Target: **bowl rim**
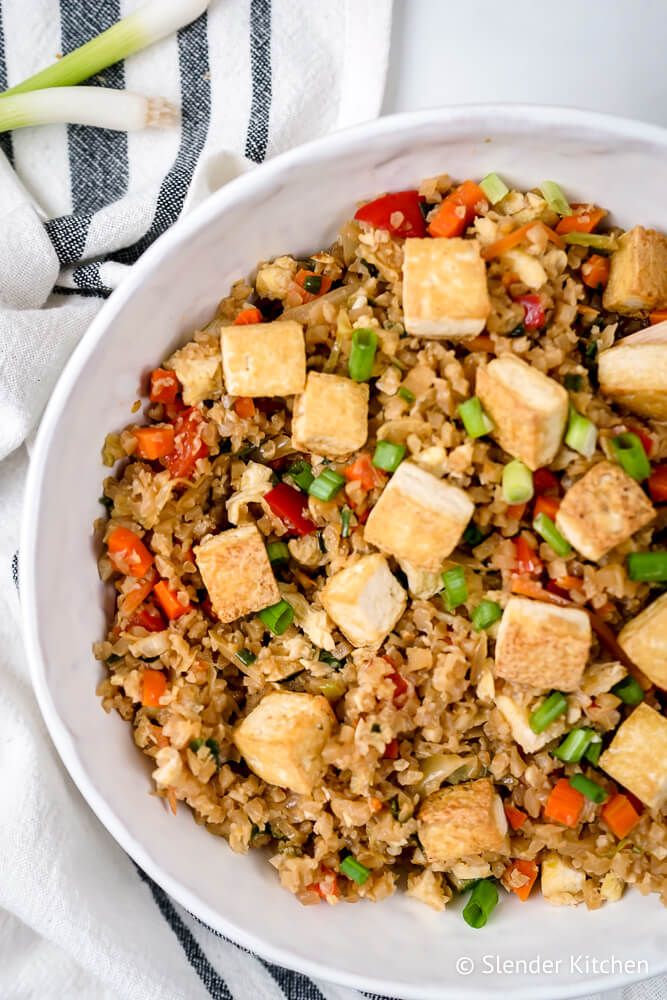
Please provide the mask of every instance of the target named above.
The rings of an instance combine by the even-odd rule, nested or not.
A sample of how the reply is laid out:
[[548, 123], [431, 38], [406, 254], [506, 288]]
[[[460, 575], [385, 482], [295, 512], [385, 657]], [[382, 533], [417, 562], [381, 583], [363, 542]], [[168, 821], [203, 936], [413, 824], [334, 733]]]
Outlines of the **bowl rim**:
[[[160, 886], [183, 907], [214, 930], [266, 960], [316, 979], [320, 978], [345, 987], [408, 1000], [458, 1000], [462, 991], [473, 1000], [488, 998], [489, 993], [467, 981], [459, 989], [414, 987], [377, 977], [361, 977], [330, 966], [324, 961], [297, 957], [284, 948], [267, 943], [215, 911], [172, 876], [162, 870], [91, 783], [82, 760], [75, 753], [64, 722], [57, 711], [50, 692], [40, 637], [35, 588], [37, 518], [44, 477], [45, 460], [55, 438], [58, 422], [79, 375], [117, 315], [154, 268], [178, 245], [183, 245], [200, 226], [220, 214], [241, 195], [267, 183], [291, 167], [318, 158], [359, 139], [374, 140], [390, 132], [434, 124], [451, 125], [487, 121], [496, 115], [505, 129], [513, 124], [588, 128], [667, 147], [667, 128], [630, 118], [565, 106], [502, 102], [449, 105], [389, 115], [323, 136], [287, 151], [234, 178], [175, 223], [150, 246], [98, 312], [65, 365], [43, 413], [30, 458], [23, 505], [20, 538], [21, 567], [19, 589], [23, 635], [32, 684], [44, 722], [60, 758], [82, 797], [119, 846]], [[543, 1000], [582, 996], [602, 986], [597, 980], [560, 986], [546, 978], [511, 989], [518, 1000]], [[605, 977], [604, 990], [612, 990], [646, 977], [621, 972]], [[652, 977], [667, 972], [667, 954], [661, 964], [650, 972]]]

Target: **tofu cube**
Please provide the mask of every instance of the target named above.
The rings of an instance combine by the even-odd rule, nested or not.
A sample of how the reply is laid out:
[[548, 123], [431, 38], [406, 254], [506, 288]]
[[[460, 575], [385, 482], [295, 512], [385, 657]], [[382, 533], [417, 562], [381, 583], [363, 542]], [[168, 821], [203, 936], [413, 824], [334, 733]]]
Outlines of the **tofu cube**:
[[656, 342], [648, 339], [631, 343], [622, 341], [600, 354], [598, 370], [600, 387], [603, 394], [634, 413], [661, 420], [667, 420], [667, 342], [660, 342], [656, 336]]
[[365, 444], [368, 434], [368, 411], [369, 389], [367, 383], [358, 383], [348, 378], [311, 371], [308, 375], [304, 392], [295, 401], [292, 425], [293, 444], [296, 448], [327, 457], [337, 457], [347, 455], [359, 449]]
[[586, 875], [583, 871], [576, 869], [555, 852], [550, 852], [544, 859], [541, 866], [541, 887], [543, 898], [553, 905], [575, 905], [583, 899], [582, 894], [586, 879]]
[[655, 517], [655, 510], [638, 483], [616, 464], [604, 461], [595, 465], [567, 491], [556, 515], [557, 527], [574, 548], [586, 558], [595, 561], [626, 540]]
[[621, 313], [630, 313], [642, 310], [667, 307], [667, 238], [660, 233], [637, 226], [620, 237], [620, 248], [612, 254], [609, 278], [603, 297], [603, 305], [608, 310]]
[[491, 434], [508, 454], [520, 459], [532, 470], [548, 465], [559, 450], [565, 429], [568, 415], [568, 394], [561, 385], [519, 358], [509, 355], [504, 355], [490, 362], [487, 367], [478, 369], [476, 384], [476, 391], [484, 409], [495, 425]]
[[301, 324], [291, 320], [278, 320], [273, 322], [224, 327], [221, 334], [222, 360], [226, 391], [231, 395], [249, 397], [266, 397], [294, 395], [303, 391], [306, 377], [306, 361], [305, 342]]
[[251, 770], [266, 782], [304, 795], [309, 794], [326, 769], [321, 755], [333, 728], [335, 717], [327, 699], [320, 695], [285, 691], [269, 693], [238, 726], [233, 735], [233, 741]]
[[542, 749], [545, 745], [562, 734], [566, 728], [566, 724], [562, 718], [557, 720], [542, 733], [536, 734], [531, 728], [529, 723], [530, 713], [527, 707], [519, 703], [505, 694], [496, 694], [495, 699], [495, 705], [510, 727], [512, 738], [526, 753], [535, 753]]
[[372, 510], [364, 529], [365, 541], [401, 560], [409, 561], [412, 566], [427, 571], [437, 572], [458, 543], [474, 512], [474, 505], [464, 491], [437, 478], [410, 461], [404, 461], [398, 467]]
[[557, 689], [563, 691], [573, 691], [578, 688], [588, 658], [592, 638], [590, 620], [586, 612], [577, 608], [565, 608], [521, 597], [511, 597], [506, 606], [498, 631], [495, 652], [495, 675], [511, 682], [540, 690]]
[[282, 598], [272, 571], [262, 536], [253, 524], [224, 531], [208, 539], [194, 549], [195, 559], [201, 576], [210, 598], [213, 609], [221, 622], [227, 623], [276, 603]]
[[610, 745], [600, 758], [599, 765], [612, 779], [627, 789], [651, 809], [662, 809], [667, 803], [667, 719], [657, 711], [642, 702], [619, 727]]
[[320, 593], [321, 602], [328, 614], [348, 640], [356, 647], [368, 646], [377, 647], [392, 630], [402, 615], [406, 606], [407, 594], [392, 574], [385, 557], [378, 553], [362, 557], [356, 562], [330, 577]]
[[509, 849], [507, 833], [507, 822], [501, 799], [489, 778], [483, 778], [438, 790], [425, 798], [417, 816], [419, 838], [428, 861], [439, 863], [455, 862], [463, 858], [487, 853], [506, 854]]
[[618, 637], [619, 643], [632, 661], [649, 679], [653, 684], [667, 691], [667, 592], [650, 604], [638, 615], [624, 626]]
[[485, 265], [476, 241], [459, 238], [408, 238], [404, 244], [403, 288], [404, 326], [412, 335], [433, 338], [458, 338], [474, 336], [483, 330], [490, 311]]
[[208, 342], [192, 341], [173, 354], [166, 364], [167, 368], [174, 371], [183, 388], [182, 395], [184, 403], [188, 406], [193, 406], [204, 400], [219, 398], [222, 392], [221, 357], [217, 338], [213, 338]]

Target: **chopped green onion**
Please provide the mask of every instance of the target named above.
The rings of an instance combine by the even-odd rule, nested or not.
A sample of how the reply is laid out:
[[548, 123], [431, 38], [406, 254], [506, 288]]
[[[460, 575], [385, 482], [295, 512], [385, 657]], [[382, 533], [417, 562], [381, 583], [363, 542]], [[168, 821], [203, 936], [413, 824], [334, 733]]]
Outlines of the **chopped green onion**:
[[463, 536], [463, 543], [470, 547], [475, 548], [486, 538], [486, 536], [475, 522], [471, 522], [465, 530]]
[[245, 665], [248, 666], [255, 662], [256, 656], [251, 651], [246, 648], [242, 648], [237, 650], [235, 654], [238, 659]]
[[611, 688], [611, 693], [618, 698], [625, 704], [632, 706], [638, 705], [644, 698], [644, 692], [641, 686], [635, 678], [631, 676], [627, 676]]
[[473, 610], [471, 617], [473, 628], [477, 631], [481, 631], [490, 627], [502, 617], [502, 610], [499, 603], [485, 599]]
[[189, 741], [188, 747], [192, 752], [196, 754], [200, 748], [204, 745], [204, 740], [201, 738], [197, 738]]
[[457, 409], [469, 437], [476, 438], [483, 436], [493, 429], [493, 423], [490, 419], [484, 412], [479, 398], [475, 396], [460, 404]]
[[98, 497], [98, 502], [105, 507], [108, 512], [112, 510], [114, 503], [113, 499], [110, 498], [105, 495]]
[[220, 754], [220, 749], [218, 741], [212, 738], [205, 739], [205, 745], [209, 750], [215, 761], [217, 768], [219, 768], [221, 763]]
[[582, 774], [576, 774], [569, 778], [570, 785], [590, 800], [597, 804], [602, 804], [608, 798], [608, 794], [605, 789], [597, 783]]
[[310, 486], [314, 479], [314, 476], [310, 465], [306, 461], [302, 460], [295, 463], [287, 469], [287, 473], [290, 477], [303, 492], [308, 492]]
[[309, 495], [326, 502], [331, 501], [340, 490], [345, 483], [345, 477], [330, 468], [326, 468], [313, 480], [308, 488]]
[[325, 650], [320, 650], [318, 660], [327, 664], [336, 670], [340, 670], [345, 664], [345, 659], [337, 658]]
[[568, 556], [571, 552], [571, 546], [557, 529], [552, 519], [545, 512], [540, 512], [534, 520], [533, 525], [534, 530], [549, 544], [556, 554], [562, 557]]
[[499, 897], [496, 883], [488, 878], [477, 882], [474, 887], [462, 914], [465, 921], [472, 928], [479, 929], [486, 925], [490, 915], [498, 903]]
[[574, 408], [570, 406], [568, 423], [565, 438], [565, 444], [570, 448], [589, 459], [595, 451], [598, 431], [596, 425], [590, 420], [577, 412]]
[[578, 728], [571, 731], [557, 748], [552, 751], [553, 756], [566, 763], [577, 763], [581, 760], [593, 737], [595, 735], [594, 730], [587, 728]]
[[389, 472], [394, 472], [398, 467], [402, 461], [406, 453], [406, 446], [383, 440], [377, 443], [373, 457], [372, 464], [376, 467]]
[[563, 379], [563, 384], [567, 391], [578, 392], [582, 389], [584, 380], [582, 375], [577, 373], [567, 373]]
[[314, 294], [318, 294], [320, 291], [322, 283], [322, 276], [315, 274], [308, 274], [303, 281], [303, 287], [305, 291]]
[[348, 365], [350, 377], [355, 381], [361, 382], [369, 380], [371, 376], [378, 343], [378, 337], [374, 330], [361, 328], [353, 331], [352, 344]]
[[493, 205], [498, 203], [509, 193], [509, 189], [496, 172], [492, 172], [485, 176], [482, 180], [479, 185], [489, 202]]
[[540, 188], [543, 195], [549, 207], [560, 216], [568, 216], [572, 214], [571, 206], [559, 185], [556, 182], [547, 180], [543, 182]]
[[339, 868], [340, 872], [350, 879], [354, 881], [359, 885], [363, 885], [370, 876], [370, 870], [358, 861], [351, 855], [347, 855], [340, 863]]
[[404, 386], [400, 386], [396, 394], [405, 401], [410, 404], [415, 401], [415, 394], [411, 390]]
[[274, 635], [279, 636], [283, 634], [291, 624], [294, 618], [294, 612], [292, 606], [285, 600], [283, 599], [278, 602], [260, 611], [258, 616], [262, 622]]
[[466, 601], [468, 597], [468, 590], [465, 575], [465, 569], [461, 566], [455, 566], [442, 574], [442, 578], [445, 590], [445, 602], [448, 611], [451, 611]]
[[576, 232], [571, 232], [566, 234], [562, 237], [567, 244], [589, 247], [599, 250], [612, 252], [618, 249], [618, 242], [615, 236], [600, 234], [592, 234]]
[[627, 474], [638, 481], [642, 481], [651, 475], [651, 466], [640, 438], [632, 432], [624, 432], [611, 439], [609, 443], [613, 456]]
[[628, 574], [631, 580], [638, 582], [667, 582], [667, 552], [659, 551], [657, 552], [638, 552], [630, 553], [627, 557]]
[[178, 119], [178, 112], [174, 105], [159, 97], [151, 98], [117, 89], [97, 87], [62, 87], [51, 90], [35, 90], [10, 96], [0, 95], [0, 133], [30, 126], [67, 123], [94, 126], [117, 131], [132, 131], [155, 127], [166, 127], [175, 124]]
[[352, 512], [349, 507], [343, 507], [340, 514], [341, 520], [341, 538], [348, 538], [350, 534], [350, 520]]
[[593, 766], [597, 766], [602, 752], [602, 739], [596, 734], [597, 738], [591, 741], [584, 754], [584, 758]]
[[531, 715], [529, 719], [529, 725], [533, 732], [539, 734], [546, 730], [558, 717], [567, 711], [568, 705], [566, 698], [561, 692], [553, 691]]
[[285, 542], [279, 541], [267, 543], [267, 553], [269, 560], [272, 565], [281, 563], [288, 562], [290, 555], [288, 546]]
[[502, 477], [502, 494], [504, 502], [511, 505], [525, 503], [532, 498], [534, 491], [532, 473], [523, 462], [515, 458], [504, 467]]

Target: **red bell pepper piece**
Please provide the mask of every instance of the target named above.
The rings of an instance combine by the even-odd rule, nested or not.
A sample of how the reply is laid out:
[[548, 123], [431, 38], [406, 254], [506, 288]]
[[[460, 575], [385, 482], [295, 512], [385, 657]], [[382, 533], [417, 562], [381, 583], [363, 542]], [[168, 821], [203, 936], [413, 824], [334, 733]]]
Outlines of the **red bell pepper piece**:
[[520, 575], [538, 575], [542, 572], [543, 564], [538, 554], [529, 544], [523, 536], [519, 536], [514, 539], [515, 557], [515, 571]]
[[550, 493], [558, 494], [560, 490], [560, 484], [558, 478], [549, 470], [545, 468], [540, 468], [533, 473], [533, 483], [535, 494], [539, 496]]
[[654, 468], [648, 480], [648, 487], [650, 495], [653, 501], [657, 503], [667, 502], [667, 465], [661, 465]]
[[534, 294], [527, 294], [517, 298], [516, 302], [523, 306], [524, 312], [524, 327], [528, 330], [534, 330], [542, 328], [545, 323], [545, 312], [541, 297]]
[[399, 744], [397, 739], [393, 737], [386, 745], [383, 755], [384, 759], [396, 760], [399, 756]]
[[140, 626], [150, 632], [157, 632], [162, 631], [166, 628], [166, 624], [162, 615], [158, 609], [152, 604], [146, 604], [137, 611], [132, 617], [129, 624], [132, 626]]
[[654, 440], [648, 432], [642, 428], [635, 425], [629, 425], [627, 430], [639, 437], [647, 457], [650, 457], [654, 448]]
[[304, 494], [285, 483], [279, 483], [263, 497], [273, 513], [289, 528], [297, 534], [302, 536], [307, 535], [316, 530], [316, 525], [303, 513], [307, 508], [307, 499]]
[[387, 230], [397, 236], [402, 237], [424, 237], [426, 232], [425, 222], [421, 211], [420, 204], [423, 200], [415, 189], [386, 194], [360, 207], [355, 214], [354, 218], [360, 221], [368, 223], [376, 228]]
[[164, 458], [164, 463], [174, 478], [188, 478], [192, 476], [196, 463], [199, 459], [207, 456], [209, 452], [208, 446], [204, 443], [201, 437], [204, 421], [202, 413], [195, 407], [185, 409], [176, 416], [174, 423], [174, 430], [175, 434], [173, 451]]

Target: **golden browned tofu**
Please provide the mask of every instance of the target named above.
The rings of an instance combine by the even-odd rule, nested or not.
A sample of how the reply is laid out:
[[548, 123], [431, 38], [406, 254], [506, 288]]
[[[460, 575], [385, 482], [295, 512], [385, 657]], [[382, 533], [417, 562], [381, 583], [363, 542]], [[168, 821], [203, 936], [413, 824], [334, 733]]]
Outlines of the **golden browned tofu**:
[[619, 643], [636, 666], [656, 685], [662, 689], [667, 690], [667, 593], [657, 598], [623, 628], [618, 637]]
[[254, 324], [224, 327], [221, 334], [222, 359], [226, 392], [234, 396], [259, 397], [288, 396], [303, 392], [306, 376], [305, 341], [301, 325], [293, 320], [278, 320], [270, 323]]
[[194, 549], [196, 563], [216, 614], [222, 623], [227, 623], [276, 603], [282, 598], [272, 571], [262, 536], [253, 524], [224, 531], [208, 539]]
[[437, 572], [458, 543], [474, 511], [474, 505], [464, 491], [437, 478], [410, 461], [404, 461], [395, 472], [373, 509], [365, 527], [364, 536], [366, 541], [383, 551], [403, 560], [420, 569]]
[[601, 392], [605, 395], [634, 413], [661, 420], [667, 419], [667, 343], [657, 339], [659, 334], [654, 334], [656, 341], [649, 339], [628, 343], [621, 341], [615, 346], [601, 353], [599, 357], [598, 371]]
[[321, 604], [349, 641], [356, 646], [378, 646], [395, 626], [406, 608], [407, 594], [392, 574], [384, 555], [374, 554], [362, 557], [356, 562], [330, 577], [320, 593]]
[[589, 654], [592, 636], [589, 616], [581, 609], [560, 607], [521, 597], [510, 597], [498, 630], [495, 653], [495, 675], [511, 682], [542, 690], [554, 688], [563, 691], [573, 691], [578, 688]]
[[556, 515], [557, 527], [574, 548], [589, 560], [597, 561], [612, 549], [626, 540], [655, 517], [655, 510], [638, 483], [616, 464], [604, 461], [595, 465], [567, 491]]
[[418, 835], [428, 861], [439, 863], [455, 862], [461, 858], [488, 853], [504, 854], [508, 852], [507, 823], [501, 799], [489, 778], [484, 778], [441, 789], [429, 795], [422, 804], [418, 814]]
[[311, 371], [308, 375], [305, 390], [295, 401], [292, 425], [293, 443], [297, 449], [309, 451], [319, 455], [334, 457], [348, 455], [365, 445], [368, 433], [368, 411], [369, 389], [367, 383], [358, 383], [348, 378]]
[[476, 242], [459, 238], [408, 238], [404, 246], [403, 291], [404, 324], [407, 331], [413, 335], [434, 338], [457, 338], [473, 336], [482, 331], [490, 311], [485, 265]]
[[172, 355], [166, 363], [166, 367], [173, 370], [181, 383], [183, 400], [187, 406], [193, 406], [204, 400], [219, 398], [222, 390], [221, 361], [220, 349], [216, 338], [212, 338], [209, 342], [191, 341]]
[[656, 710], [643, 703], [636, 707], [632, 713], [619, 727], [610, 745], [600, 758], [599, 765], [612, 779], [627, 789], [650, 808], [660, 809], [667, 804], [667, 719]]
[[494, 423], [492, 434], [504, 450], [514, 457], [520, 459], [532, 470], [548, 465], [554, 458], [560, 447], [568, 416], [568, 394], [561, 385], [519, 358], [509, 355], [492, 360], [487, 367], [478, 369], [476, 391], [484, 409]]
[[327, 699], [320, 695], [286, 691], [267, 694], [234, 731], [233, 741], [251, 770], [266, 782], [304, 795], [310, 793], [325, 770], [322, 754], [335, 722], [335, 717]]
[[621, 313], [630, 313], [643, 310], [667, 307], [667, 238], [660, 233], [637, 226], [620, 237], [619, 249], [612, 254], [609, 278], [603, 297], [603, 305], [608, 310]]

